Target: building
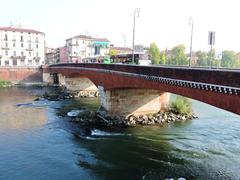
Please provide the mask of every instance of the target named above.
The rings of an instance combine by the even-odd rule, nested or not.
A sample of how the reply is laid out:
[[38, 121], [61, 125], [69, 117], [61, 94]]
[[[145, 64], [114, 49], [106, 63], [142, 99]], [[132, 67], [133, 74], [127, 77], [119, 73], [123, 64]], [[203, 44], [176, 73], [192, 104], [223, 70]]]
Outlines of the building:
[[68, 61], [67, 47], [65, 45], [64, 47], [54, 48], [45, 48], [45, 63], [48, 64], [65, 63], [69, 62]]
[[53, 64], [60, 63], [60, 48], [45, 48], [45, 63], [48, 64]]
[[110, 53], [111, 51], [113, 55], [116, 54], [114, 55], [125, 54], [131, 54], [132, 53], [132, 49], [127, 47], [116, 47], [112, 45], [110, 47]]
[[[125, 63], [130, 64], [128, 63], [133, 63], [132, 56], [133, 58], [132, 54], [133, 52], [131, 48], [125, 47], [114, 47], [112, 44], [110, 47], [110, 58], [113, 63]], [[135, 45], [134, 48], [134, 63], [139, 64], [140, 64], [144, 61], [146, 61], [149, 65], [151, 62], [149, 55], [149, 48], [142, 45]]]
[[94, 38], [90, 36], [83, 35], [79, 35], [77, 36], [76, 36], [66, 40], [66, 44], [68, 57], [68, 62], [84, 62], [85, 59], [94, 59], [96, 60], [100, 58], [103, 58], [104, 56], [109, 54], [109, 45], [110, 41], [108, 39], [104, 38]]
[[34, 30], [26, 29], [11, 27], [0, 27], [0, 66], [38, 66], [44, 64], [44, 60], [45, 34], [42, 32]]
[[68, 61], [67, 47], [65, 46], [63, 47], [61, 47], [60, 50], [60, 63], [67, 63]]

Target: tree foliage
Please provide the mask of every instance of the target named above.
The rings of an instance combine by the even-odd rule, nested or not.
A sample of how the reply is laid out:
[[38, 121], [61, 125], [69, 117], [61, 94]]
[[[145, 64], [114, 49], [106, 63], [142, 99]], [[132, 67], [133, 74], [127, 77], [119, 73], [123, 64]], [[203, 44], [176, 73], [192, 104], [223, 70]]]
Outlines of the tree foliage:
[[165, 51], [162, 51], [160, 54], [160, 64], [166, 64], [166, 58]]
[[155, 44], [157, 43], [151, 43], [150, 46], [149, 52], [153, 62], [153, 64], [159, 64], [160, 60], [160, 51], [157, 45]]
[[235, 52], [233, 51], [223, 51], [222, 58], [221, 66], [224, 67], [230, 68], [232, 67], [236, 67], [237, 65], [237, 56]]
[[198, 51], [196, 52], [197, 60], [197, 64], [195, 65], [200, 66], [208, 66], [208, 54], [206, 52], [202, 51]]
[[183, 45], [179, 45], [177, 46], [176, 46], [172, 48], [170, 57], [168, 59], [168, 64], [177, 65], [187, 65], [188, 63], [187, 55], [185, 53], [185, 46]]

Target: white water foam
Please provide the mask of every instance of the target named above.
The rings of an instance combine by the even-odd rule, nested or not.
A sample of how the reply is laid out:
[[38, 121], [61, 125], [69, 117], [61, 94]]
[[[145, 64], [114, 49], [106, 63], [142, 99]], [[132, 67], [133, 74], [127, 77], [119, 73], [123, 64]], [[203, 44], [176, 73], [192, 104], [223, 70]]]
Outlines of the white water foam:
[[66, 114], [70, 117], [76, 117], [83, 111], [81, 110], [73, 110], [71, 111]]
[[117, 133], [110, 133], [96, 129], [92, 129], [94, 130], [91, 130], [91, 136], [125, 136], [129, 134]]

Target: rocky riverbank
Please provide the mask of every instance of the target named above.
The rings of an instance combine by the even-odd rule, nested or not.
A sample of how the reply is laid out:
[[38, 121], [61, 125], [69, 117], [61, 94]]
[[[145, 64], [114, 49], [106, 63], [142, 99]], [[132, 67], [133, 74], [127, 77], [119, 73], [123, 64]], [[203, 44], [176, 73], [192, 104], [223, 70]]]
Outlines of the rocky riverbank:
[[65, 89], [67, 88], [61, 87], [56, 87], [55, 91], [47, 92], [46, 92], [40, 97], [38, 98], [43, 98], [52, 101], [57, 101], [65, 99], [72, 99], [81, 97], [82, 98], [89, 98], [98, 97], [99, 95], [97, 91], [72, 91]]
[[171, 110], [169, 110], [165, 112], [159, 112], [155, 114], [142, 115], [138, 116], [131, 115], [127, 117], [121, 117], [117, 116], [113, 117], [114, 118], [105, 115], [100, 111], [96, 113], [87, 109], [79, 109], [81, 110], [76, 110], [68, 113], [68, 117], [69, 115], [71, 117], [71, 121], [79, 124], [85, 126], [94, 126], [115, 127], [128, 127], [139, 126], [160, 125], [164, 125], [176, 122], [182, 122], [190, 120], [197, 118], [197, 116], [193, 114], [178, 114]]
[[[176, 122], [182, 122], [190, 120], [197, 118], [197, 116], [192, 113], [181, 113], [177, 112], [173, 109], [170, 109], [164, 112], [160, 111], [154, 114], [139, 115], [139, 116], [135, 115], [131, 115], [127, 117], [123, 117], [119, 116], [112, 117], [108, 116], [105, 110], [100, 108], [98, 112], [95, 112], [85, 108], [80, 108], [69, 112], [67, 114], [70, 118], [72, 122], [78, 123], [83, 126], [93, 126], [116, 127], [126, 127], [139, 126], [160, 125], [164, 125]], [[65, 99], [73, 99], [77, 97], [90, 97], [88, 96], [95, 97], [99, 95], [96, 91], [91, 93], [82, 91], [78, 92], [70, 91], [65, 88], [56, 88], [56, 91], [47, 92], [40, 97], [35, 100], [38, 100], [42, 98], [47, 99], [51, 101], [57, 101]]]

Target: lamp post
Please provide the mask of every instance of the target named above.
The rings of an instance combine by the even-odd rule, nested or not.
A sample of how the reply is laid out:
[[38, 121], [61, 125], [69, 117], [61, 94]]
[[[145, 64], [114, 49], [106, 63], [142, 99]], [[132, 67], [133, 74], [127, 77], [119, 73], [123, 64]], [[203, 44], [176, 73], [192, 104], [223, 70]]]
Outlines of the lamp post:
[[189, 19], [189, 24], [191, 27], [191, 33], [190, 48], [190, 54], [189, 63], [189, 67], [191, 67], [192, 55], [192, 49], [193, 35], [193, 31], [194, 23], [192, 15]]
[[135, 27], [136, 15], [137, 13], [137, 17], [139, 17], [140, 9], [141, 8], [135, 8], [134, 13], [133, 29], [133, 40], [132, 55], [132, 64], [134, 64], [134, 53], [135, 39]]

